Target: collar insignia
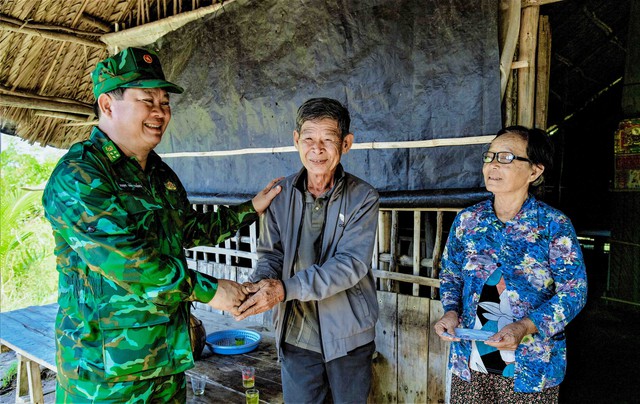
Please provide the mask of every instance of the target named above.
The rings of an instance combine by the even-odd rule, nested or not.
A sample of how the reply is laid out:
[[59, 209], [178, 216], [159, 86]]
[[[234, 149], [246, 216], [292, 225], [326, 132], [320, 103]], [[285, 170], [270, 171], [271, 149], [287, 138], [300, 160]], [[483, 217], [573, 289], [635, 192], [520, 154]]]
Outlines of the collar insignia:
[[116, 147], [113, 142], [109, 141], [109, 142], [105, 143], [102, 148], [105, 153], [109, 159], [112, 163], [119, 159], [122, 156]]

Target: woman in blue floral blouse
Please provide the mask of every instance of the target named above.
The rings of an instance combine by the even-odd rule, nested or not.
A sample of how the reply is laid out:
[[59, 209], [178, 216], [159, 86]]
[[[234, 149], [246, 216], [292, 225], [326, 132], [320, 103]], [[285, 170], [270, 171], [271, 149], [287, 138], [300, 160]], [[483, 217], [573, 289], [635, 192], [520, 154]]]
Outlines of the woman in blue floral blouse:
[[[529, 191], [530, 186], [540, 186], [545, 169], [551, 168], [553, 148], [546, 134], [540, 130], [514, 126], [500, 130], [483, 157], [483, 172], [487, 190], [493, 194], [492, 198], [461, 211], [456, 217], [443, 253], [441, 272], [441, 299], [445, 313], [433, 328], [443, 340], [451, 341], [450, 366], [453, 374], [451, 385], [451, 403], [558, 402], [559, 383], [564, 379], [566, 364], [566, 345], [564, 329], [586, 303], [587, 287], [585, 266], [574, 228], [568, 218], [561, 212], [536, 199]], [[461, 329], [474, 329], [475, 337], [467, 339]]]

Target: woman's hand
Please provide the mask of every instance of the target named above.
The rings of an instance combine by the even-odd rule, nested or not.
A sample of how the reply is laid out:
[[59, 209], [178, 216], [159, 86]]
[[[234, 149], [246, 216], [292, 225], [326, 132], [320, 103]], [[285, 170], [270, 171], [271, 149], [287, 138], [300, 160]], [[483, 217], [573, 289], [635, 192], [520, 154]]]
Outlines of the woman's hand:
[[458, 338], [446, 336], [443, 335], [445, 332], [451, 335], [455, 335], [455, 329], [459, 324], [459, 318], [457, 312], [453, 311], [449, 311], [444, 314], [440, 320], [435, 323], [434, 328], [435, 332], [439, 335], [441, 339], [448, 341], [460, 341], [460, 339]]
[[507, 325], [483, 343], [501, 350], [515, 350], [526, 335], [535, 333], [538, 331], [534, 323], [529, 318], [523, 318], [522, 320]]

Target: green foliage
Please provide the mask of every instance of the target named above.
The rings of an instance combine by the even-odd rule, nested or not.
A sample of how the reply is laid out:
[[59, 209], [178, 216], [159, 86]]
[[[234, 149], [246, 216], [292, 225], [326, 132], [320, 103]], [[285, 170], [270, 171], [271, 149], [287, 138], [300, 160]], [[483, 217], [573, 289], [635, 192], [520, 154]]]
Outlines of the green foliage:
[[9, 368], [3, 376], [1, 381], [0, 382], [0, 389], [4, 389], [8, 387], [12, 382], [12, 381], [17, 375], [17, 369], [18, 365], [17, 361], [13, 361], [10, 366]]
[[41, 201], [42, 191], [24, 191], [23, 186], [35, 186], [43, 184], [48, 178], [55, 165], [53, 160], [40, 162], [33, 156], [19, 152], [12, 145], [0, 153], [0, 187], [1, 192], [0, 207], [0, 262], [1, 290], [0, 311], [7, 311], [28, 306], [55, 302], [57, 287], [57, 277], [53, 252], [54, 243], [50, 226], [45, 219]]

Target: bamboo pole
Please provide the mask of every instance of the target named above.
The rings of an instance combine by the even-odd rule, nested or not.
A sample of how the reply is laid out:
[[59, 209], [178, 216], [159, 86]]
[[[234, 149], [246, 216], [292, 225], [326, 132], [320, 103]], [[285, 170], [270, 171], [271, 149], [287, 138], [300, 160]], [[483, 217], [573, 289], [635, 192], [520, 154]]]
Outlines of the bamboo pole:
[[92, 108], [91, 104], [86, 103], [72, 99], [59, 97], [44, 96], [33, 93], [26, 91], [12, 90], [4, 86], [0, 85], [0, 95], [7, 94], [16, 96], [21, 97], [38, 99], [63, 103], [74, 105], [87, 108]]
[[65, 32], [71, 34], [82, 36], [86, 36], [97, 37], [104, 34], [100, 33], [81, 30], [64, 26], [55, 25], [47, 24], [35, 23], [28, 21], [24, 21], [4, 14], [0, 14], [0, 22], [4, 22], [17, 27], [21, 27], [28, 26], [31, 28], [39, 30], [47, 30], [52, 31]]
[[510, 74], [510, 78], [507, 83], [504, 101], [504, 118], [503, 127], [511, 126], [516, 124], [516, 113], [515, 108], [516, 100], [514, 96], [516, 91], [517, 83], [517, 74], [514, 70]]
[[[136, 27], [103, 35], [100, 39], [108, 46], [122, 48], [130, 46], [144, 46], [154, 42], [161, 37], [177, 29], [190, 22], [201, 18], [207, 15], [218, 11], [236, 0], [228, 0], [223, 3], [219, 3], [204, 7], [191, 11], [178, 14], [153, 22], [136, 26]], [[174, 1], [174, 15], [176, 12], [176, 5]]]
[[36, 36], [57, 41], [63, 41], [102, 49], [107, 48], [105, 44], [95, 41], [87, 39], [71, 34], [56, 32], [24, 26], [18, 26], [0, 20], [0, 30], [19, 33], [27, 35]]
[[80, 19], [84, 23], [100, 30], [104, 32], [102, 33], [96, 33], [97, 36], [101, 35], [105, 33], [110, 32], [111, 28], [109, 24], [103, 21], [96, 17], [86, 13], [83, 13]]
[[53, 59], [54, 63], [51, 63], [46, 74], [41, 86], [39, 90], [39, 94], [43, 94], [44, 93], [46, 88], [49, 83], [53, 71], [58, 64], [57, 62], [62, 52], [65, 47], [66, 43], [62, 42], [63, 43], [58, 44], [58, 49], [57, 49], [55, 57]]
[[84, 11], [85, 10], [89, 0], [84, 0], [75, 17], [71, 24], [71, 27], [75, 27], [81, 18]]
[[537, 71], [535, 103], [535, 127], [541, 129], [546, 129], [547, 123], [549, 88], [550, 65], [551, 57], [551, 31], [548, 16], [541, 16], [539, 23], [538, 40], [537, 63]]
[[80, 122], [86, 122], [87, 116], [85, 115], [81, 115], [65, 113], [50, 111], [37, 111], [33, 114], [36, 116], [58, 119], [75, 121]]
[[504, 16], [501, 22], [501, 32], [504, 37], [500, 39], [503, 44], [501, 51], [500, 60], [501, 90], [501, 102], [504, 97], [508, 81], [510, 77], [510, 67], [514, 68], [512, 65], [518, 40], [518, 36], [520, 28], [521, 8], [520, 0], [501, 0], [500, 6], [501, 10], [506, 10], [503, 14]]
[[66, 127], [70, 127], [89, 126], [97, 126], [99, 122], [96, 120], [91, 120], [93, 121], [79, 122], [62, 124], [59, 126]]
[[528, 7], [539, 6], [552, 3], [558, 2], [564, 0], [522, 0], [522, 8]]
[[539, 7], [527, 7], [522, 10], [519, 49], [520, 54], [519, 59], [528, 61], [529, 67], [518, 70], [518, 99], [517, 124], [528, 127], [532, 127], [534, 123], [535, 79], [536, 49], [539, 14]]
[[0, 105], [3, 106], [52, 111], [75, 114], [88, 116], [92, 116], [93, 112], [92, 108], [85, 107], [73, 104], [43, 99], [29, 98], [6, 94], [0, 94]]
[[[481, 144], [487, 144], [491, 142], [495, 136], [493, 135], [487, 135], [485, 136], [476, 136], [457, 138], [437, 139], [414, 141], [384, 142], [374, 142], [354, 143], [351, 150], [397, 149], [406, 148], [425, 148], [445, 146], [459, 146]], [[258, 154], [267, 154], [291, 152], [297, 152], [294, 146], [283, 146], [281, 147], [255, 148], [250, 148], [220, 151], [163, 153], [159, 156], [165, 158], [194, 157], [218, 157], [235, 155]]]

